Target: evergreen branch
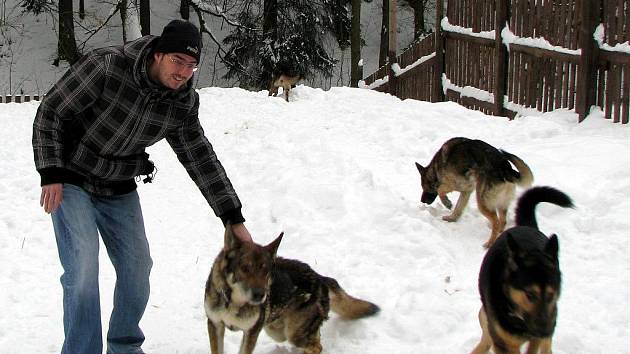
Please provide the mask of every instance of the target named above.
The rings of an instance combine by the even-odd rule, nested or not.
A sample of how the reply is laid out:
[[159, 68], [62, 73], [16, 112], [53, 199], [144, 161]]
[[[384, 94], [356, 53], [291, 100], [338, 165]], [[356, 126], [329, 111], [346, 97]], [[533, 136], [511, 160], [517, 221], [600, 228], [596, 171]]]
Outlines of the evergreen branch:
[[229, 25], [249, 31], [261, 31], [261, 29], [255, 28], [249, 28], [242, 25], [236, 21], [228, 17], [224, 12], [220, 11], [216, 5], [214, 7], [214, 11], [210, 9], [210, 7], [206, 5], [200, 4], [198, 0], [188, 0], [188, 2], [193, 9], [198, 13], [203, 13], [211, 15], [217, 17], [221, 18], [226, 21]]

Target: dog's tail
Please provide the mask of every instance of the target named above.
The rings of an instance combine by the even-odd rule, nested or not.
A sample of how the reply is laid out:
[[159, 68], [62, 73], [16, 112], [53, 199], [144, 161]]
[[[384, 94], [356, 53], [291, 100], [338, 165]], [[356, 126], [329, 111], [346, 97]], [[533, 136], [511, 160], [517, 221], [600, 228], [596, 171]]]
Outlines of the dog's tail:
[[516, 225], [538, 228], [535, 213], [536, 205], [542, 202], [548, 202], [566, 208], [574, 206], [570, 197], [564, 193], [554, 188], [545, 186], [531, 188], [524, 192], [518, 200], [516, 208]]
[[514, 164], [518, 171], [520, 175], [519, 179], [516, 182], [519, 186], [524, 187], [528, 187], [532, 185], [534, 179], [533, 174], [531, 170], [527, 164], [521, 159], [517, 156], [502, 150], [502, 153]]
[[370, 302], [353, 297], [345, 292], [336, 280], [332, 278], [322, 276], [322, 280], [329, 290], [329, 293], [331, 309], [342, 318], [348, 320], [357, 319], [373, 315], [379, 312], [380, 308], [376, 305]]

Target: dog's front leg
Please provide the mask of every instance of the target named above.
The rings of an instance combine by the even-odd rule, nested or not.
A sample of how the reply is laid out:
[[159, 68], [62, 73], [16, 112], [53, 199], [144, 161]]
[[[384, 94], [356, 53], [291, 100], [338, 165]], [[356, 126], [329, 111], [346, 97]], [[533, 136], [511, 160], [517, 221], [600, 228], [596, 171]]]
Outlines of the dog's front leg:
[[442, 194], [439, 194], [439, 197], [443, 205], [448, 209], [452, 209], [452, 203], [446, 194], [446, 193]]
[[254, 349], [260, 332], [262, 328], [262, 322], [256, 324], [256, 325], [248, 330], [243, 330], [243, 336], [239, 352], [239, 354], [252, 354]]
[[455, 208], [451, 214], [443, 217], [442, 219], [446, 221], [453, 222], [457, 221], [460, 217], [468, 203], [470, 196], [472, 192], [470, 191], [461, 191], [457, 202]]
[[551, 338], [546, 338], [540, 339], [537, 338], [530, 340], [526, 354], [552, 354], [551, 347]]
[[210, 342], [211, 352], [213, 354], [224, 354], [224, 339], [225, 327], [223, 323], [215, 323], [208, 319], [207, 321], [208, 333]]

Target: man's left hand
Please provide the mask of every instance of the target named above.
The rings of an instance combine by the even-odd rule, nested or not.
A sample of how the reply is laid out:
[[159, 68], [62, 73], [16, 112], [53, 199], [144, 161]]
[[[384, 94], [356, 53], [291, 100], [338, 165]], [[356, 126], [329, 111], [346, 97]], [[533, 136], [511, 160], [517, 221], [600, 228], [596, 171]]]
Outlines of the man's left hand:
[[250, 233], [243, 223], [239, 223], [231, 225], [233, 234], [242, 241], [245, 242], [253, 242], [252, 238]]

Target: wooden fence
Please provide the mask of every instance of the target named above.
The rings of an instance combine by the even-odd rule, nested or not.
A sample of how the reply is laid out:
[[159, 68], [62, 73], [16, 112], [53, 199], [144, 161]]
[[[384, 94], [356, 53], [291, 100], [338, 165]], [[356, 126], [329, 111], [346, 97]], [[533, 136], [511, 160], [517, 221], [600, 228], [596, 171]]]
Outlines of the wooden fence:
[[[394, 94], [402, 99], [411, 98], [435, 102], [448, 99], [489, 114], [510, 116], [529, 108], [544, 112], [560, 108], [574, 109], [583, 121], [593, 104], [603, 108], [606, 117], [616, 122], [629, 123], [630, 79], [630, 0], [447, 0], [447, 9], [443, 12], [441, 0], [437, 2], [437, 31], [397, 57], [397, 63], [387, 64], [399, 66], [395, 88], [387, 84], [387, 68], [381, 68], [363, 81], [368, 87]], [[431, 60], [421, 61], [431, 55], [435, 55]]]
[[0, 103], [21, 103], [33, 101], [39, 101], [42, 97], [39, 95], [9, 95], [3, 96], [5, 95], [0, 95]]

